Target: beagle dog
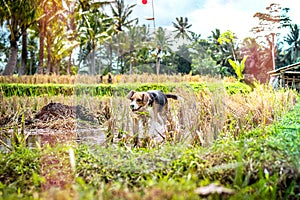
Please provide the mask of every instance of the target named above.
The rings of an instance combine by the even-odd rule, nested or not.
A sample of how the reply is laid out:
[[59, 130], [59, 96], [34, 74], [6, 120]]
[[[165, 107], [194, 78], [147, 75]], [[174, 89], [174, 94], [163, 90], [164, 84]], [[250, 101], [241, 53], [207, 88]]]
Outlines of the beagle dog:
[[[163, 117], [165, 116], [166, 112], [168, 109], [168, 98], [174, 99], [175, 100], [179, 100], [180, 98], [179, 96], [172, 94], [165, 94], [162, 92], [158, 90], [150, 90], [146, 92], [138, 92], [131, 90], [127, 95], [126, 97], [131, 100], [130, 107], [133, 113], [137, 116], [137, 115], [142, 117], [144, 124], [143, 122], [144, 126], [146, 123], [145, 114], [148, 110], [148, 108], [153, 108], [149, 110], [151, 125], [149, 133], [150, 137], [154, 132], [157, 132], [164, 140], [164, 122]], [[133, 124], [134, 128], [133, 131], [135, 132], [139, 132], [137, 131], [138, 127], [138, 123], [135, 119]]]

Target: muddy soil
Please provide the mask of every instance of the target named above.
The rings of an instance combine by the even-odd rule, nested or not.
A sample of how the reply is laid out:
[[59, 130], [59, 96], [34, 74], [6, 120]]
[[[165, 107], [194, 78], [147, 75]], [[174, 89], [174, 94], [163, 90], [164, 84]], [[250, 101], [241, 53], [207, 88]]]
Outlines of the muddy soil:
[[2, 127], [0, 131], [1, 138], [6, 140], [15, 132], [17, 126], [18, 133], [20, 132], [28, 137], [29, 145], [34, 145], [37, 141], [42, 145], [49, 144], [53, 145], [58, 142], [76, 141], [99, 144], [104, 143], [106, 139], [103, 126], [110, 117], [110, 109], [105, 107], [101, 110], [94, 113], [81, 105], [71, 106], [60, 103], [51, 102], [45, 106], [34, 115], [22, 120], [22, 116], [14, 117], [16, 116], [9, 116], [0, 118], [0, 124]]

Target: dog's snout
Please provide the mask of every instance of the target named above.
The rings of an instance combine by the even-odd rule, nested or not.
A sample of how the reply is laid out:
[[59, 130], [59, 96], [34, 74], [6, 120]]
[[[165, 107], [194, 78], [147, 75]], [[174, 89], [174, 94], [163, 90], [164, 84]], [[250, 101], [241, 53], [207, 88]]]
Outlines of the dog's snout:
[[130, 108], [133, 109], [134, 107], [134, 105], [132, 104], [130, 104]]

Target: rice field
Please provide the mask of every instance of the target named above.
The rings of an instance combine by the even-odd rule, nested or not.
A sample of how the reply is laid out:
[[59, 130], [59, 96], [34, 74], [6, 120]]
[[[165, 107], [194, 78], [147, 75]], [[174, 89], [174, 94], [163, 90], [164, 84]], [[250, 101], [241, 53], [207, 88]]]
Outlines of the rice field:
[[[1, 159], [5, 161], [9, 153], [16, 153], [21, 149], [26, 149], [31, 156], [26, 154], [19, 155], [25, 161], [39, 157], [35, 170], [25, 164], [29, 171], [20, 174], [31, 176], [25, 180], [18, 175], [6, 176], [0, 176], [0, 181], [3, 185], [0, 197], [16, 195], [8, 184], [16, 183], [25, 199], [36, 195], [38, 199], [56, 199], [56, 195], [76, 199], [110, 198], [121, 199], [172, 199], [180, 192], [184, 192], [178, 196], [193, 199], [202, 196], [194, 192], [196, 188], [216, 183], [210, 187], [219, 187], [225, 191], [230, 187], [233, 193], [212, 194], [211, 198], [236, 197], [250, 185], [251, 181], [243, 184], [243, 180], [251, 172], [250, 177], [253, 183], [270, 182], [265, 178], [259, 177], [259, 171], [239, 167], [239, 163], [243, 163], [244, 159], [248, 159], [237, 144], [252, 138], [267, 138], [272, 135], [269, 129], [274, 124], [285, 114], [292, 109], [297, 102], [298, 94], [291, 90], [281, 90], [275, 91], [267, 86], [258, 84], [248, 92], [231, 92], [225, 87], [230, 83], [236, 82], [233, 78], [221, 79], [209, 77], [191, 76], [169, 76], [136, 75], [114, 77], [113, 85], [125, 85], [129, 83], [144, 84], [158, 83], [163, 84], [167, 82], [178, 83], [171, 91], [184, 99], [180, 101], [170, 100], [164, 135], [164, 140], [155, 140], [161, 136], [149, 140], [141, 137], [139, 147], [134, 146], [134, 140], [133, 119], [126, 94], [109, 96], [75, 95], [9, 96], [1, 95], [0, 131], [1, 147]], [[14, 77], [0, 77], [1, 83], [96, 84], [99, 77], [74, 77], [37, 76], [18, 79]], [[279, 196], [284, 189], [280, 189], [258, 194]], [[187, 87], [185, 83], [203, 83], [206, 87], [197, 88], [193, 87]], [[259, 167], [259, 161], [250, 160], [245, 166], [249, 167], [249, 163]], [[142, 136], [147, 130], [142, 124], [138, 132]], [[30, 192], [29, 184], [35, 182], [34, 192]], [[55, 109], [45, 109], [50, 105], [56, 105]], [[246, 191], [252, 198], [255, 192]], [[169, 194], [164, 184], [171, 188]], [[269, 169], [270, 173], [275, 174], [274, 169]], [[292, 173], [297, 181], [297, 173]], [[297, 191], [297, 184], [292, 191]], [[39, 156], [35, 155], [36, 151], [40, 152]], [[60, 172], [54, 174], [53, 169]], [[193, 170], [188, 172], [184, 168]], [[268, 162], [273, 160], [268, 158]], [[277, 185], [274, 181], [273, 186]]]

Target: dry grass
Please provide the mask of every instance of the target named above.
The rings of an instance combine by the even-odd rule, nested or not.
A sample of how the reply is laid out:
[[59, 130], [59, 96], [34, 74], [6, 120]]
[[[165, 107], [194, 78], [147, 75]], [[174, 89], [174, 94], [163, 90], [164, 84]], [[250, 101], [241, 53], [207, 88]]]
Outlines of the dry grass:
[[[0, 83], [16, 83], [39, 84], [44, 84], [48, 83], [61, 84], [97, 84], [101, 82], [100, 79], [101, 79], [99, 75], [92, 76], [82, 75], [74, 75], [70, 76], [66, 75], [34, 75], [30, 76], [0, 76]], [[118, 75], [112, 76], [112, 83], [156, 83], [161, 82], [159, 83], [174, 82], [193, 82], [214, 81], [217, 79], [209, 76], [203, 76], [195, 75], [193, 76], [189, 74], [187, 75], [167, 75], [163, 74], [158, 76], [153, 74], [134, 74], [132, 75]], [[108, 75], [102, 77], [102, 83], [108, 83]]]
[[235, 138], [239, 136], [243, 133], [260, 126], [263, 128], [267, 125], [271, 123], [279, 117], [286, 111], [293, 107], [296, 102], [296, 94], [292, 91], [279, 91], [275, 92], [269, 87], [264, 85], [260, 85], [255, 88], [253, 92], [249, 95], [236, 94], [231, 96], [227, 96], [225, 100], [224, 104], [226, 108], [226, 123], [224, 127], [223, 132], [232, 134]]
[[[167, 131], [166, 138], [171, 142], [186, 142], [192, 144], [200, 144], [206, 147], [212, 142], [223, 132], [223, 135], [232, 136], [236, 138], [247, 131], [258, 126], [265, 126], [277, 119], [282, 113], [289, 109], [295, 104], [296, 98], [296, 94], [290, 91], [279, 91], [275, 92], [271, 89], [263, 85], [259, 85], [252, 93], [246, 95], [244, 94], [227, 95], [224, 89], [222, 82], [216, 82], [214, 91], [205, 90], [196, 93], [187, 89], [178, 89], [174, 92], [185, 99], [182, 101], [170, 100], [169, 111], [166, 122]], [[111, 137], [109, 141], [117, 141], [126, 142], [132, 145], [132, 119], [128, 99], [116, 96], [111, 98], [106, 96], [106, 98], [86, 96], [73, 96], [67, 97], [61, 96], [47, 97], [4, 97], [0, 104], [0, 120], [2, 131], [8, 129], [4, 127], [9, 120], [10, 126], [19, 124], [20, 117], [24, 112], [25, 118], [32, 117], [44, 106], [51, 102], [58, 102], [70, 106], [81, 105], [91, 111], [96, 115], [102, 115], [103, 123], [100, 125], [103, 129], [107, 137]], [[52, 129], [59, 125], [52, 124]], [[60, 125], [67, 124], [60, 122]]]

